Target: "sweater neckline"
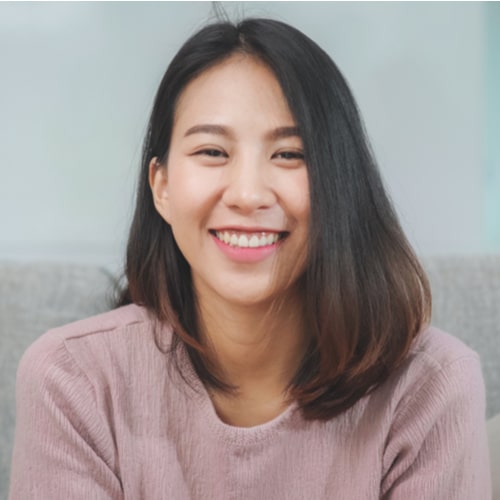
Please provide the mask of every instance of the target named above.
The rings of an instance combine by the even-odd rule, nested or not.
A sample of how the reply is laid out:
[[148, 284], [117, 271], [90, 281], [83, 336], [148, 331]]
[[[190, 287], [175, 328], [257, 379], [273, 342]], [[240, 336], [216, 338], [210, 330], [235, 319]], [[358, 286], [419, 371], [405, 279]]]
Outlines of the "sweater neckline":
[[218, 415], [206, 388], [200, 383], [203, 387], [202, 392], [198, 392], [199, 396], [200, 408], [202, 414], [213, 433], [220, 439], [238, 445], [244, 445], [257, 444], [262, 441], [266, 441], [277, 435], [284, 430], [297, 410], [297, 403], [293, 402], [283, 411], [279, 415], [264, 423], [249, 427], [240, 427], [225, 423]]
[[294, 420], [300, 419], [300, 413], [297, 402], [293, 402], [286, 407], [281, 413], [272, 419], [264, 423], [249, 427], [241, 427], [225, 423], [218, 415], [208, 391], [196, 373], [184, 346], [181, 346], [182, 366], [184, 369], [184, 379], [192, 388], [193, 399], [196, 403], [202, 425], [207, 426], [217, 439], [236, 445], [244, 445], [246, 446], [268, 440], [277, 435], [286, 428], [290, 426]]

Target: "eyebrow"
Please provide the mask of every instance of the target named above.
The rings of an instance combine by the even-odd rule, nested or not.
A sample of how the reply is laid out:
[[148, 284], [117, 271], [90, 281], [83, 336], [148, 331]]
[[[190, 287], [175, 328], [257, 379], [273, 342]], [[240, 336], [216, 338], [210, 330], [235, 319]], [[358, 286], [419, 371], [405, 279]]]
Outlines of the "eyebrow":
[[[185, 132], [184, 137], [199, 133], [203, 133], [226, 136], [227, 137], [232, 138], [234, 135], [229, 128], [222, 125], [214, 124], [199, 124], [190, 128]], [[266, 134], [266, 139], [271, 140], [276, 140], [291, 137], [301, 137], [298, 126], [284, 126], [272, 130]]]
[[230, 136], [232, 135], [227, 127], [221, 125], [211, 124], [200, 124], [192, 127], [188, 129], [184, 135], [186, 137], [195, 134], [200, 133], [204, 133], [217, 135]]
[[276, 140], [284, 138], [293, 137], [301, 137], [298, 126], [286, 126], [284, 127], [279, 127], [271, 131], [270, 133], [266, 134], [267, 139]]

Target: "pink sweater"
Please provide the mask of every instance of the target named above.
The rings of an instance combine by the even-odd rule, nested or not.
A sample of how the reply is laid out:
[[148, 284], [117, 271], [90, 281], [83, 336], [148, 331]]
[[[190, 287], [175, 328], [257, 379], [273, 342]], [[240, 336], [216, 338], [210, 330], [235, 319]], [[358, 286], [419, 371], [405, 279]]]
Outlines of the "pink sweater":
[[232, 427], [220, 421], [201, 382], [197, 379], [183, 350], [180, 357], [181, 370], [197, 391], [191, 389], [155, 345], [151, 322], [144, 308], [130, 306], [47, 332], [28, 349], [19, 366], [17, 392], [17, 423], [10, 490], [10, 500], [129, 499], [216, 500], [314, 500], [321, 499], [354, 500], [387, 499], [398, 500], [487, 500], [491, 497], [484, 415], [484, 389], [478, 356], [453, 337], [432, 328], [420, 335], [403, 367], [380, 388], [339, 417], [326, 422], [306, 422], [294, 404], [273, 421], [251, 428]]

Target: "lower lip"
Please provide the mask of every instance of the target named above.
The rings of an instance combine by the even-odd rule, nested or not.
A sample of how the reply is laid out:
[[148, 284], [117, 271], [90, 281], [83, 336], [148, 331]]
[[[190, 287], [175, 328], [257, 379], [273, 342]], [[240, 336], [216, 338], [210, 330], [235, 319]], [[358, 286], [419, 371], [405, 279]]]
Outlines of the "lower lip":
[[261, 261], [269, 257], [276, 251], [282, 240], [278, 240], [277, 243], [260, 247], [243, 247], [232, 246], [223, 242], [215, 236], [211, 234], [212, 237], [215, 243], [222, 253], [232, 261], [244, 263], [253, 263]]

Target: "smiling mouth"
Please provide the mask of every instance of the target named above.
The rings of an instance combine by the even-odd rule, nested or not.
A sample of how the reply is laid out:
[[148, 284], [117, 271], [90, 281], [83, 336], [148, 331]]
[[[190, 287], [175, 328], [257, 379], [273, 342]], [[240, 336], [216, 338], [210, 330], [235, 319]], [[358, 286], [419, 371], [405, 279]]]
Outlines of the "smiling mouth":
[[225, 231], [210, 230], [209, 232], [220, 241], [232, 247], [245, 248], [256, 248], [274, 245], [286, 237], [290, 233], [286, 232], [253, 232], [231, 231], [223, 230]]

